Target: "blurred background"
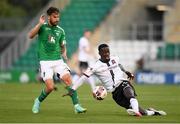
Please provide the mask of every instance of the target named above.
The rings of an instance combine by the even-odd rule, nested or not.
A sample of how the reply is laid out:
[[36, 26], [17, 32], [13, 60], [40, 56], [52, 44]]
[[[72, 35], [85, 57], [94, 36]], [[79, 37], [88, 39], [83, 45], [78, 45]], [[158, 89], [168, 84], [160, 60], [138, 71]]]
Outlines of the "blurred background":
[[47, 7], [54, 6], [59, 8], [61, 12], [61, 16], [59, 25], [65, 30], [67, 43], [68, 56], [70, 60], [68, 63], [72, 71], [77, 71], [78, 66], [77, 53], [79, 38], [82, 36], [85, 29], [89, 29], [92, 31], [92, 35], [90, 39], [91, 44], [96, 57], [98, 59], [97, 46], [101, 43], [108, 43], [111, 49], [111, 54], [119, 55], [121, 63], [126, 69], [136, 73], [136, 83], [161, 84], [180, 84], [180, 17], [179, 13], [180, 9], [180, 0], [22, 0], [1, 0], [0, 5], [1, 6], [0, 11], [0, 83], [11, 82], [19, 82], [23, 83], [32, 82], [37, 82], [39, 79], [38, 67], [39, 68], [37, 53], [37, 38], [30, 40], [27, 36], [27, 34], [30, 30], [38, 21], [41, 14], [46, 13]]

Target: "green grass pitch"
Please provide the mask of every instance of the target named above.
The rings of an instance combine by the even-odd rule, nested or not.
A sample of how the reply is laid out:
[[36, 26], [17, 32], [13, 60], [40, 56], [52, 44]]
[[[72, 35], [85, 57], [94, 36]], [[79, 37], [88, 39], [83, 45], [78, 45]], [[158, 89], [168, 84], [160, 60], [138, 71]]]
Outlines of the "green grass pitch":
[[180, 123], [180, 85], [137, 85], [135, 86], [138, 97], [137, 97], [141, 106], [145, 108], [152, 107], [166, 111], [168, 115], [166, 116], [144, 116], [140, 118], [132, 116], [128, 116], [124, 108], [118, 106], [112, 99], [110, 94], [102, 101], [98, 101], [93, 98], [90, 89], [90, 87], [86, 84], [79, 88], [78, 92], [81, 104], [88, 109], [87, 113], [81, 114], [75, 114], [71, 101], [69, 97], [61, 97], [66, 91], [63, 85], [58, 84], [58, 91], [55, 91], [47, 97], [47, 98], [41, 105], [41, 111], [37, 114], [32, 114], [31, 110], [33, 103], [34, 98], [38, 96], [41, 90], [44, 86], [44, 84], [37, 84], [33, 83], [27, 84], [10, 83], [6, 84], [0, 84], [0, 123], [4, 123], [8, 122], [11, 123], [15, 122], [20, 123], [55, 123], [55, 122], [60, 123], [133, 123], [172, 123], [172, 122], [176, 123]]

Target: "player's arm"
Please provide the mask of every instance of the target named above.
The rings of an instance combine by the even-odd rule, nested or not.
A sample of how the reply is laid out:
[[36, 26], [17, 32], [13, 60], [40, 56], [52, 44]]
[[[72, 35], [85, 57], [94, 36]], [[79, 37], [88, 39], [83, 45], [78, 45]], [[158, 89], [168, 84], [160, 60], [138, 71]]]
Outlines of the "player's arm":
[[78, 80], [78, 81], [73, 84], [72, 88], [73, 90], [77, 90], [87, 79], [88, 77], [84, 75], [82, 75]]
[[127, 72], [126, 71], [122, 65], [120, 64], [118, 64], [120, 68], [123, 72]]
[[61, 51], [62, 57], [66, 60], [68, 60], [67, 55], [67, 53], [66, 44], [64, 40], [63, 42], [60, 47], [61, 47]]
[[37, 24], [36, 25], [29, 33], [30, 34], [28, 34], [30, 39], [34, 38], [38, 33], [40, 29], [40, 28], [45, 21], [45, 15], [41, 15], [39, 19], [39, 23]]
[[118, 64], [121, 70], [125, 73], [126, 73], [126, 74], [130, 80], [133, 79], [134, 79], [134, 75], [128, 71], [125, 70], [123, 66], [119, 63], [120, 64]]

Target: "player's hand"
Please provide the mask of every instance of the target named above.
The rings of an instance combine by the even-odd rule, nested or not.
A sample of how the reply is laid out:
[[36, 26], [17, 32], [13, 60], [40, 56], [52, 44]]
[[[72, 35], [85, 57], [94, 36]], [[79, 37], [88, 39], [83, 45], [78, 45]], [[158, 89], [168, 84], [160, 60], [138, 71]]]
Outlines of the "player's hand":
[[128, 71], [124, 72], [127, 74], [128, 78], [128, 79], [133, 80], [134, 79], [134, 75]]
[[70, 91], [69, 89], [69, 92], [65, 94], [62, 95], [62, 97], [68, 96], [72, 96], [75, 90], [71, 89]]
[[45, 23], [46, 19], [45, 14], [42, 14], [39, 19], [39, 23], [41, 24]]

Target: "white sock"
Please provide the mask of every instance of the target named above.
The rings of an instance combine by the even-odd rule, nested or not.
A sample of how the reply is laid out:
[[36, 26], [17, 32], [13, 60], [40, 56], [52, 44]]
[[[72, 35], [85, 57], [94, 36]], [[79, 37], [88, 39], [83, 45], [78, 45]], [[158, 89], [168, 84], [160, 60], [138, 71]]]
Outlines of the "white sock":
[[80, 76], [76, 74], [76, 75], [73, 76], [72, 81], [73, 85], [80, 77]]
[[132, 99], [131, 97], [130, 102], [132, 108], [135, 112], [139, 112], [139, 108], [137, 99], [133, 98]]
[[151, 116], [155, 114], [155, 112], [154, 111], [146, 110], [148, 116]]
[[95, 88], [96, 87], [94, 77], [92, 76], [87, 79], [87, 80], [90, 86], [91, 86], [91, 87], [92, 92]]

